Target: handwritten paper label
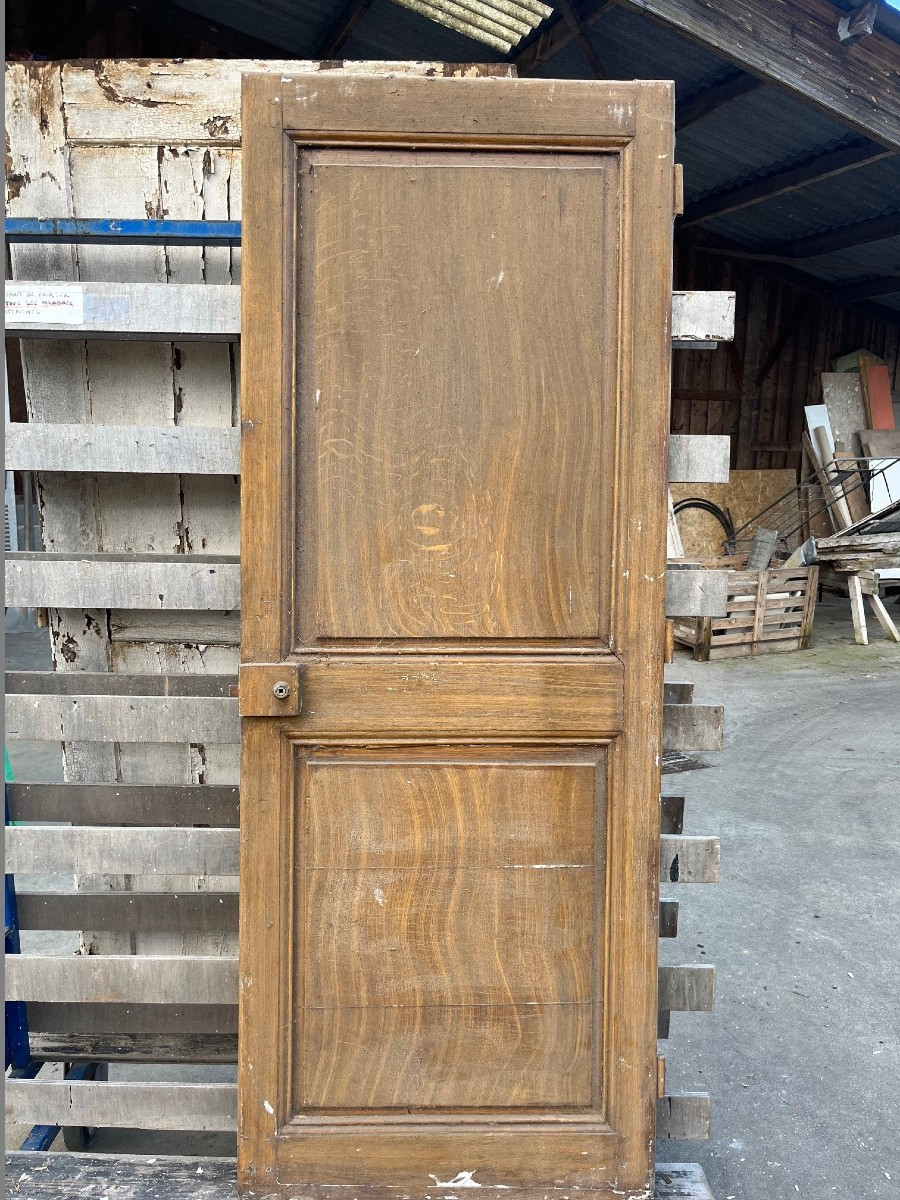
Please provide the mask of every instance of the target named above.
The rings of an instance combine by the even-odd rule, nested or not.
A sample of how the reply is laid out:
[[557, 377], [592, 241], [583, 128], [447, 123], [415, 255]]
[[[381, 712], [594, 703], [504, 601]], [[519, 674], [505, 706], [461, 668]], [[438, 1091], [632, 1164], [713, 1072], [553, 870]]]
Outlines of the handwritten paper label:
[[62, 324], [81, 325], [84, 319], [84, 291], [83, 286], [63, 283], [15, 282], [7, 281], [5, 293], [5, 318], [8, 326], [31, 324]]

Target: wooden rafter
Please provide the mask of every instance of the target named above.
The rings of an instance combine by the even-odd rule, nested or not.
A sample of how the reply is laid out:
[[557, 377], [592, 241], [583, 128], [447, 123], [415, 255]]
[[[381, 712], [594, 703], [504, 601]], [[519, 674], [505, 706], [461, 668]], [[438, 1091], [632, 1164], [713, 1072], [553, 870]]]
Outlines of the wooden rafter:
[[832, 293], [832, 298], [836, 303], [845, 304], [872, 298], [900, 293], [900, 274], [894, 276], [870, 278], [835, 288]]
[[676, 131], [680, 131], [739, 98], [759, 90], [763, 85], [762, 81], [742, 71], [732, 72], [725, 78], [707, 87], [678, 104], [676, 110]]
[[[519, 76], [532, 75], [554, 55], [577, 37], [577, 32], [567, 20], [560, 6], [560, 15], [552, 19], [533, 41], [511, 58]], [[618, 4], [618, 0], [589, 0], [589, 3], [576, 13], [582, 32]]]
[[844, 12], [828, 0], [718, 0], [714, 5], [707, 0], [620, 0], [625, 6], [648, 15], [766, 81], [775, 83], [829, 114], [835, 120], [891, 148], [900, 150], [900, 91], [895, 84], [900, 71], [900, 44], [876, 31], [849, 47], [840, 45], [836, 29]]
[[880, 305], [869, 303], [863, 298], [846, 298], [834, 284], [788, 263], [782, 258], [767, 257], [764, 253], [749, 251], [743, 246], [732, 240], [706, 234], [699, 230], [693, 229], [682, 234], [680, 238], [699, 252], [732, 258], [738, 261], [752, 261], [754, 268], [763, 274], [804, 292], [808, 292], [829, 303], [836, 303], [853, 306], [855, 310], [871, 319], [900, 326], [900, 312]]
[[774, 256], [793, 258], [806, 258], [829, 253], [893, 237], [900, 236], [900, 211], [898, 211], [818, 233], [813, 233], [764, 247], [764, 252]]
[[599, 79], [606, 78], [607, 72], [592, 43], [584, 25], [569, 0], [555, 0], [556, 5], [562, 13], [565, 21], [574, 35], [595, 77]]
[[835, 148], [818, 155], [792, 167], [781, 169], [739, 185], [719, 191], [688, 206], [681, 221], [683, 227], [713, 219], [797, 190], [848, 171], [891, 157], [894, 152], [870, 141]]
[[318, 56], [327, 59], [336, 56], [371, 7], [372, 0], [349, 0], [338, 19], [326, 35], [321, 44]]

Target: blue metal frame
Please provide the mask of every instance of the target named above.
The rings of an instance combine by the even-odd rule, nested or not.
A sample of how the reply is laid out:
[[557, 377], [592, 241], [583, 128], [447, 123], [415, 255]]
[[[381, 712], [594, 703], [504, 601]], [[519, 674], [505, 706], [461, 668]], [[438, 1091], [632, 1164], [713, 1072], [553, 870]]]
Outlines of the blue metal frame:
[[[30, 1069], [31, 1059], [25, 1002], [5, 1002], [5, 1069], [13, 1068], [13, 1074]], [[20, 942], [17, 907], [13, 876], [5, 874], [5, 951], [7, 955], [20, 953]], [[8, 799], [6, 785], [4, 789], [5, 813], [5, 826], [9, 826]]]
[[66, 218], [5, 218], [6, 241], [19, 243], [56, 241], [77, 244], [206, 245], [239, 246], [241, 241], [241, 221], [210, 221]]

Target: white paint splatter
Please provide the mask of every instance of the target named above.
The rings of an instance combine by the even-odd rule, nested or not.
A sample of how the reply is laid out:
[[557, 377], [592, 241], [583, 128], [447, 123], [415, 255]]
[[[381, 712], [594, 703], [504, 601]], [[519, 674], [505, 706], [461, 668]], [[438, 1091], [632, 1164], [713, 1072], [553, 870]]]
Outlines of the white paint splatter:
[[382, 888], [376, 888], [373, 894], [375, 899], [380, 906], [384, 907], [386, 904], [386, 900]]
[[268, 1100], [263, 1100], [263, 1106], [265, 1111], [271, 1115], [274, 1115], [274, 1109]]
[[440, 1181], [436, 1175], [429, 1174], [429, 1177], [434, 1180], [436, 1187], [443, 1188], [451, 1187], [466, 1188], [481, 1188], [483, 1185], [474, 1180], [474, 1171], [460, 1171], [455, 1178], [450, 1181], [444, 1182]]

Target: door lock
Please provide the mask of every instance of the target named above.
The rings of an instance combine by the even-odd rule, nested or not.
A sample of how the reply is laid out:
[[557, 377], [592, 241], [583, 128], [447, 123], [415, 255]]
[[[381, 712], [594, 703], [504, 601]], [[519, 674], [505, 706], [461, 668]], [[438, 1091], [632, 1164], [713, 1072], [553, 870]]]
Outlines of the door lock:
[[285, 700], [289, 697], [291, 689], [289, 684], [283, 681], [279, 681], [273, 686], [272, 691], [275, 698], [281, 701]]

